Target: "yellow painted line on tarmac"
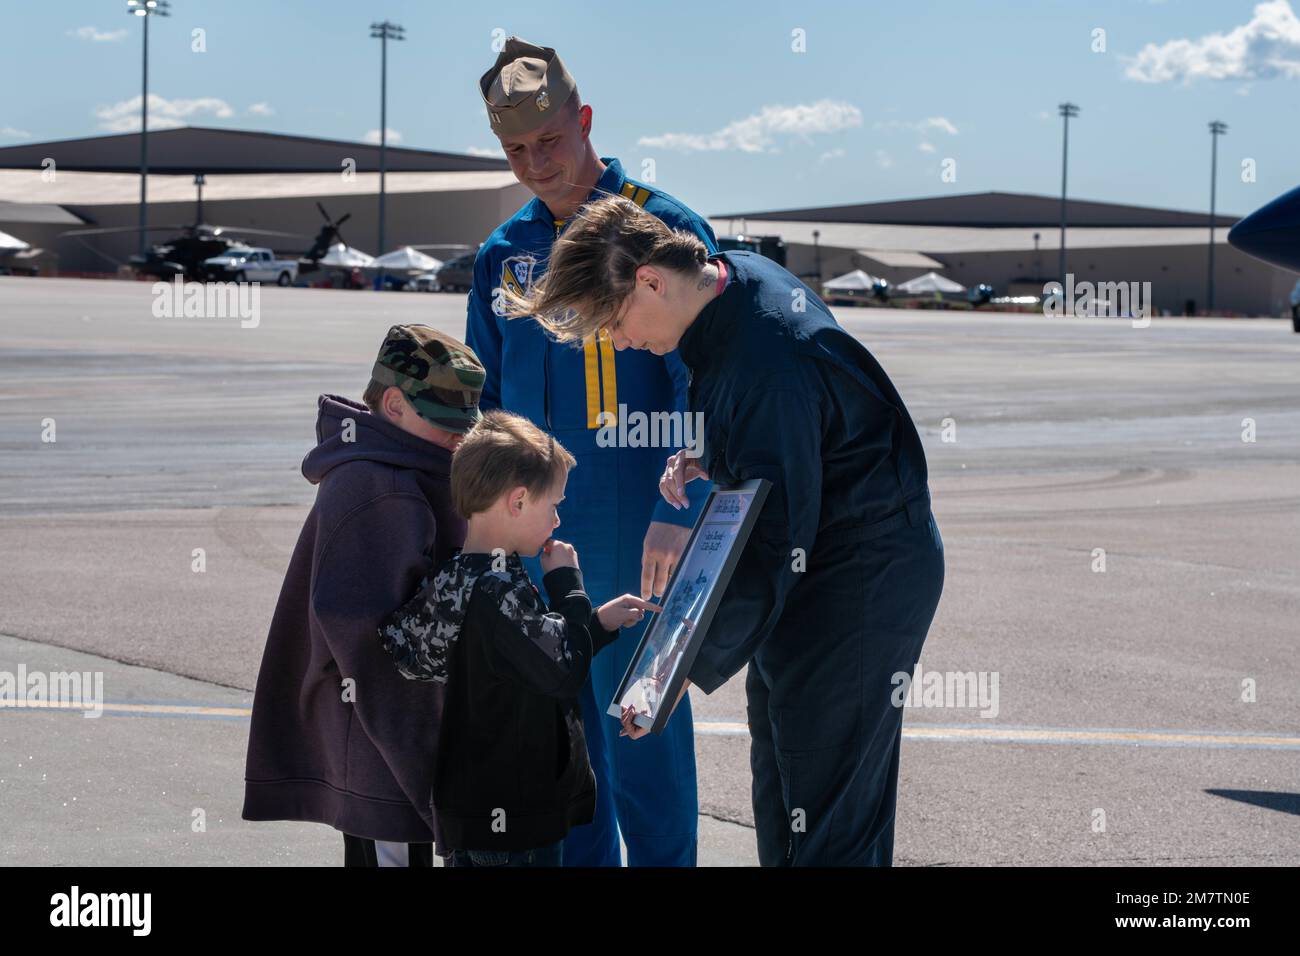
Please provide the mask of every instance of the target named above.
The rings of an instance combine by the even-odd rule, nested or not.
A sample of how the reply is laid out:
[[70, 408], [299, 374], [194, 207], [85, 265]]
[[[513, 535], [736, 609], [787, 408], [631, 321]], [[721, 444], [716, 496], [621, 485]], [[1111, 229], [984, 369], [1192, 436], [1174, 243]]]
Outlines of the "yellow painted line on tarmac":
[[213, 706], [113, 703], [105, 703], [100, 707], [65, 701], [26, 701], [19, 703], [11, 701], [0, 701], [0, 709], [46, 709], [88, 712], [101, 709], [104, 713], [148, 715], [155, 716], [213, 716], [249, 718], [252, 709], [244, 707], [217, 707]]
[[[1237, 748], [1275, 748], [1300, 749], [1300, 737], [1291, 736], [1114, 729], [1080, 729], [981, 727], [912, 724], [904, 726], [903, 737], [907, 739], [955, 742], [973, 741], [1003, 743], [1050, 744], [1107, 744], [1114, 745]], [[710, 722], [696, 721], [695, 728], [698, 734], [727, 736], [748, 734], [748, 724], [737, 722]]]
[[[1066, 729], [1062, 728], [982, 727], [914, 724], [903, 727], [904, 739], [939, 741], [1044, 744], [1095, 744], [1176, 747], [1300, 749], [1300, 737], [1293, 736], [1121, 729]], [[108, 714], [166, 717], [193, 717], [250, 718], [252, 709], [248, 707], [116, 702], [104, 702], [102, 712]], [[695, 721], [696, 733], [707, 736], [749, 736], [747, 723], [732, 721]], [[92, 709], [78, 703], [59, 701], [40, 701], [18, 702], [0, 699], [0, 709], [43, 709], [85, 712]]]
[[1004, 742], [1045, 743], [1100, 743], [1119, 744], [1230, 747], [1300, 747], [1300, 737], [1217, 733], [1194, 733], [1167, 731], [1118, 730], [1082, 730], [990, 727], [982, 728], [914, 725], [904, 728], [904, 737], [914, 739], [963, 740], [994, 740]]

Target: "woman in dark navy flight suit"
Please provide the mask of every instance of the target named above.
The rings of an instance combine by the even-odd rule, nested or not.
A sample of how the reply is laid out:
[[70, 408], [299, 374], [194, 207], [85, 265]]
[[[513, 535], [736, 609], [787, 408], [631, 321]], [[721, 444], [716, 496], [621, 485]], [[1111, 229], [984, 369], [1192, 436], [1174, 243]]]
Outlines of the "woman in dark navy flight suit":
[[[709, 694], [749, 663], [746, 683], [758, 851], [762, 865], [890, 865], [892, 854], [902, 721], [899, 688], [909, 681], [937, 607], [944, 577], [943, 545], [930, 508], [925, 455], [913, 422], [888, 377], [867, 349], [841, 328], [813, 290], [774, 262], [750, 252], [726, 252], [711, 258], [697, 237], [670, 228], [619, 196], [585, 205], [555, 246], [542, 284], [506, 305], [513, 314], [532, 315], [562, 340], [575, 341], [606, 328], [618, 349], [630, 347], [663, 354], [676, 349], [691, 373], [690, 411], [704, 413], [705, 451], [698, 461], [681, 452], [668, 459], [659, 490], [668, 503], [684, 506], [686, 483], [697, 477], [728, 483], [766, 477], [772, 487], [689, 675], [689, 681]], [[635, 737], [647, 732], [625, 720], [623, 733]]]

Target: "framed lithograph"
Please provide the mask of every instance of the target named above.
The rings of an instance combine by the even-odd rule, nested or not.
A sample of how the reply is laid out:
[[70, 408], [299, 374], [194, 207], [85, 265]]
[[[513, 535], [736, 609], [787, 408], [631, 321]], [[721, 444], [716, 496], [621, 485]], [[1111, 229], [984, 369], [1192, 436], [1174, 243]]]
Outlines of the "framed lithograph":
[[671, 578], [662, 602], [663, 611], [652, 616], [607, 713], [619, 719], [627, 705], [636, 708], [635, 724], [661, 734], [732, 575], [771, 485], [766, 479], [758, 479], [712, 489]]

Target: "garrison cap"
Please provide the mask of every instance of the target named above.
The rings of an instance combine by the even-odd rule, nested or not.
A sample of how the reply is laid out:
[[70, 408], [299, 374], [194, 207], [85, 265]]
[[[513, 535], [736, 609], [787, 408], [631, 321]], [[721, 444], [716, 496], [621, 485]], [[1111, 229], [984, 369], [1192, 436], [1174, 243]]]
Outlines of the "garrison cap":
[[458, 340], [437, 330], [422, 325], [395, 325], [388, 331], [372, 372], [372, 379], [385, 386], [394, 386], [400, 389], [419, 415], [431, 424], [455, 433], [465, 433], [482, 417], [478, 404], [485, 377], [485, 369], [473, 351]]
[[494, 65], [479, 79], [480, 91], [486, 106], [493, 132], [498, 135], [516, 135], [532, 131], [554, 116], [576, 91], [576, 84], [554, 49], [535, 45], [512, 35], [507, 40]]

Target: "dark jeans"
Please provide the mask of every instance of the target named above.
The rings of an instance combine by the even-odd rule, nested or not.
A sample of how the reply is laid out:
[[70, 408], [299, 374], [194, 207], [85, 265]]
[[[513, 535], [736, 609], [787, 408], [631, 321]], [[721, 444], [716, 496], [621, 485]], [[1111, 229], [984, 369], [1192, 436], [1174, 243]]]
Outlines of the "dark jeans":
[[794, 587], [777, 627], [749, 665], [746, 686], [751, 742], [752, 795], [760, 865], [889, 866], [892, 862], [903, 709], [894, 705], [895, 674], [913, 672], [940, 598], [944, 574], [943, 546], [937, 526], [927, 509], [899, 528], [865, 542], [818, 540], [804, 578]]
[[448, 865], [458, 867], [558, 867], [562, 865], [563, 853], [563, 840], [549, 846], [520, 851], [464, 850], [452, 850]]

